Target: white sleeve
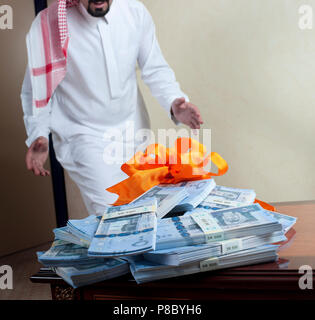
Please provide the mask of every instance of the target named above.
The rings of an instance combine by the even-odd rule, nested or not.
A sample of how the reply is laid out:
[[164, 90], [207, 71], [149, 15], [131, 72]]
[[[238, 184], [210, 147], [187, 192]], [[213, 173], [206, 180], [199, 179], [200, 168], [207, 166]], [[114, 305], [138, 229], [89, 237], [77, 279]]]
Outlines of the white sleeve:
[[162, 53], [156, 36], [154, 23], [151, 15], [143, 5], [142, 33], [138, 58], [138, 63], [141, 70], [142, 79], [149, 88], [152, 94], [159, 102], [161, 106], [165, 108], [170, 118], [177, 124], [179, 123], [171, 116], [171, 105], [175, 99], [183, 97], [189, 102], [189, 99], [187, 95], [181, 91], [179, 83], [176, 80], [175, 74], [166, 61]]
[[28, 137], [25, 144], [29, 147], [38, 137], [42, 136], [48, 138], [50, 131], [50, 111], [42, 112], [38, 115], [33, 115], [32, 87], [30, 75], [29, 67], [27, 67], [22, 87], [21, 95], [21, 99], [24, 115], [24, 120], [26, 131]]

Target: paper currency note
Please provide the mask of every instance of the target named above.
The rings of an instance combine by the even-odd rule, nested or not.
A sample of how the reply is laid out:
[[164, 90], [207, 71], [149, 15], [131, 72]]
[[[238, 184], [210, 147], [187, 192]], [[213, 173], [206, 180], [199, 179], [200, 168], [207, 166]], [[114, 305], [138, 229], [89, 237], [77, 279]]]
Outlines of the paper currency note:
[[214, 189], [207, 197], [204, 201], [206, 202], [224, 205], [235, 207], [240, 206], [248, 205], [253, 203], [255, 199], [256, 195], [254, 191], [254, 190], [241, 189], [225, 187], [221, 186], [216, 186]]
[[108, 257], [121, 256], [145, 252], [150, 250], [154, 250], [156, 239], [157, 218], [155, 212], [146, 212], [147, 213], [126, 216], [110, 219], [103, 218], [99, 225], [94, 237], [89, 248], [88, 253], [91, 256], [101, 256]]

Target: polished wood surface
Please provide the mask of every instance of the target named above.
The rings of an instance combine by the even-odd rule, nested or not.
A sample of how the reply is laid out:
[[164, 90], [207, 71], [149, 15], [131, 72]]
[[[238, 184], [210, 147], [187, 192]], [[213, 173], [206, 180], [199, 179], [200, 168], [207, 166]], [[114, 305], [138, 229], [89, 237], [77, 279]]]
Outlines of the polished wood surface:
[[51, 283], [52, 298], [59, 299], [107, 300], [142, 299], [161, 299], [165, 300], [174, 299], [199, 299], [203, 300], [220, 299], [315, 299], [315, 276], [313, 276], [313, 284], [314, 290], [300, 290], [299, 281], [301, 275], [298, 268], [303, 265], [308, 265], [315, 269], [315, 204], [311, 203], [300, 204], [288, 204], [275, 206], [278, 212], [299, 218], [297, 223], [287, 234], [288, 241], [281, 244], [278, 261], [273, 263], [261, 264], [202, 273], [177, 278], [167, 279], [139, 285], [129, 275], [73, 290], [61, 279], [51, 271], [43, 269], [31, 278], [32, 282]]
[[280, 257], [289, 261], [288, 265], [288, 269], [298, 269], [302, 265], [310, 265], [315, 271], [315, 204], [309, 203], [310, 204], [290, 205], [278, 205], [276, 208], [278, 212], [299, 218], [291, 231], [288, 232], [287, 236], [289, 240], [287, 244], [283, 245], [279, 253]]
[[297, 222], [293, 227], [285, 236], [289, 239], [283, 243], [280, 243], [279, 256], [279, 261], [274, 263], [262, 264], [237, 268], [233, 270], [278, 270], [276, 269], [298, 270], [300, 266], [307, 265], [311, 266], [314, 271], [315, 269], [315, 203], [309, 202], [310, 203], [292, 204], [287, 204], [283, 205], [281, 204], [276, 205], [276, 211], [297, 218]]

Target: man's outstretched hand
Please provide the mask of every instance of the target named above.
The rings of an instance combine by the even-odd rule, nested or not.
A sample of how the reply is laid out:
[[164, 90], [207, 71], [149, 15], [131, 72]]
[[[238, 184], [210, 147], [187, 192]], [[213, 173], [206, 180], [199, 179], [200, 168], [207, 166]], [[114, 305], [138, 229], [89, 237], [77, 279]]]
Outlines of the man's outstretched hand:
[[26, 165], [28, 170], [32, 170], [35, 175], [37, 176], [41, 175], [42, 176], [49, 176], [50, 174], [49, 170], [44, 169], [44, 165], [48, 157], [49, 152], [49, 148], [48, 139], [44, 137], [38, 137], [32, 144], [28, 150], [26, 156]]
[[200, 112], [196, 106], [191, 103], [185, 101], [185, 98], [178, 98], [173, 102], [172, 107], [173, 115], [175, 116], [176, 120], [184, 124], [189, 126], [192, 129], [200, 129], [200, 125], [204, 123], [201, 117]]

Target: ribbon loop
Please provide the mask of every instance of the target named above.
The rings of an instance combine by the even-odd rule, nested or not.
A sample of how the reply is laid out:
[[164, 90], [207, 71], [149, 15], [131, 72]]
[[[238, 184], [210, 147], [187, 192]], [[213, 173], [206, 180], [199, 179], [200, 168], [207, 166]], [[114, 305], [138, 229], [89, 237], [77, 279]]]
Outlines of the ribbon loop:
[[[227, 162], [218, 154], [214, 152], [206, 156], [206, 147], [195, 140], [190, 138], [178, 138], [175, 143], [175, 148], [167, 148], [160, 144], [150, 144], [144, 152], [138, 152], [120, 168], [130, 177], [125, 180], [105, 190], [118, 194], [119, 198], [113, 205], [117, 206], [129, 203], [151, 188], [161, 183], [166, 184], [172, 184], [190, 180], [196, 180], [209, 179], [213, 176], [219, 176], [223, 175], [227, 172], [228, 168]], [[211, 161], [219, 168], [217, 173], [204, 171], [204, 167]]]

